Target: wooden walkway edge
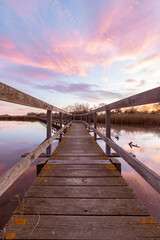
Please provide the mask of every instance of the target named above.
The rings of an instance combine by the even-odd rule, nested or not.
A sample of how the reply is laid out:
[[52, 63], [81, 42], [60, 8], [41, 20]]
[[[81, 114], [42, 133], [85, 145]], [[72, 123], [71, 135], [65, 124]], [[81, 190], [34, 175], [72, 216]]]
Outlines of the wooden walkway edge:
[[136, 239], [160, 239], [160, 227], [156, 222], [149, 214], [143, 204], [138, 200], [121, 175], [104, 153], [86, 129], [82, 123], [73, 123], [61, 142], [55, 150], [53, 154], [41, 171], [34, 183], [30, 188], [21, 204], [14, 212], [12, 217], [4, 229], [2, 239], [32, 239], [109, 239], [125, 239], [129, 240]]

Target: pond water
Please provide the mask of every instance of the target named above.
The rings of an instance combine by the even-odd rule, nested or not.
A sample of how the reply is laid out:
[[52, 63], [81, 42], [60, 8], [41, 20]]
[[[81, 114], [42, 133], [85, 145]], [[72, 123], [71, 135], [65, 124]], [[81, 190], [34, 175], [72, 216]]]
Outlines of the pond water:
[[[24, 122], [4, 121], [0, 121], [0, 175], [4, 174], [9, 169], [21, 160], [21, 155], [25, 153], [33, 151], [46, 137], [46, 127], [38, 122]], [[144, 128], [140, 127], [122, 126], [112, 125], [112, 139], [119, 145], [129, 152], [131, 152], [136, 155], [136, 157], [149, 167], [160, 175], [160, 128], [150, 127]], [[133, 170], [125, 161], [120, 158], [118, 158], [122, 164], [122, 175], [138, 197], [146, 206], [151, 215], [160, 223], [160, 195]], [[9, 219], [18, 202], [18, 197], [22, 198], [29, 187], [36, 177], [36, 165], [40, 158], [38, 158], [21, 176], [3, 195], [0, 199], [0, 227], [2, 227]], [[97, 141], [104, 151], [105, 148], [105, 143], [101, 140]], [[105, 129], [103, 125], [99, 125], [98, 128], [101, 132], [105, 133]], [[128, 142], [133, 142], [134, 145], [138, 145], [139, 147], [130, 148]], [[52, 145], [52, 150], [54, 150], [58, 143], [58, 141], [54, 141]]]
[[[112, 140], [116, 142], [116, 143], [127, 151], [135, 155], [137, 159], [144, 163], [147, 166], [159, 175], [160, 175], [160, 127], [141, 127], [121, 125], [117, 125], [113, 124], [111, 131], [111, 136]], [[160, 223], [160, 195], [137, 173], [121, 158], [116, 158], [121, 162], [121, 166], [122, 170], [121, 172], [126, 181], [140, 200], [144, 203], [147, 208], [149, 212], [154, 218], [158, 222]], [[105, 125], [98, 125], [98, 130], [105, 134]], [[105, 143], [101, 140], [97, 140], [98, 143], [105, 152]], [[130, 141], [131, 142], [138, 147], [131, 147], [129, 145]]]

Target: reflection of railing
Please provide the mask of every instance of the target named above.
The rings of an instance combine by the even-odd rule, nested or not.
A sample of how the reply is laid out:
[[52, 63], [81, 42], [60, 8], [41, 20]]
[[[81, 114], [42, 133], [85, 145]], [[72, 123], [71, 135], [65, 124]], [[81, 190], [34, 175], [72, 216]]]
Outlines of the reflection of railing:
[[[106, 145], [106, 155], [110, 155], [111, 151], [111, 147], [117, 153], [145, 179], [154, 189], [160, 193], [160, 176], [159, 176], [133, 156], [115, 143], [111, 138], [111, 121], [110, 112], [113, 108], [114, 109], [137, 106], [147, 104], [155, 103], [160, 102], [160, 87], [158, 87], [151, 90], [126, 98], [110, 104], [106, 105], [84, 114], [81, 114], [73, 115], [73, 119], [76, 120], [76, 118], [80, 119], [83, 123], [93, 130], [94, 134], [94, 138], [97, 139], [97, 135], [99, 135], [102, 140], [105, 141]], [[106, 115], [106, 136], [105, 136], [96, 129], [97, 127], [97, 112], [103, 112], [101, 111], [105, 111]], [[94, 127], [91, 126], [91, 114], [93, 114], [94, 118]]]
[[[72, 118], [70, 113], [67, 112], [62, 109], [56, 107], [47, 103], [15, 89], [2, 83], [0, 83], [0, 100], [4, 101], [18, 104], [47, 110], [46, 123], [47, 121], [47, 136], [46, 140], [39, 145], [33, 152], [29, 154], [22, 160], [3, 175], [0, 179], [0, 195], [2, 195], [15, 180], [27, 169], [34, 160], [38, 158], [39, 155], [46, 149], [48, 157], [50, 154], [51, 156], [51, 145], [54, 139], [55, 140], [60, 134], [60, 139], [62, 138], [62, 134], [64, 130], [70, 126]], [[60, 113], [59, 114], [59, 124], [60, 130], [53, 136], [51, 136], [52, 130], [52, 111]], [[62, 128], [63, 116], [65, 113], [65, 117], [66, 121], [65, 120], [66, 125]]]

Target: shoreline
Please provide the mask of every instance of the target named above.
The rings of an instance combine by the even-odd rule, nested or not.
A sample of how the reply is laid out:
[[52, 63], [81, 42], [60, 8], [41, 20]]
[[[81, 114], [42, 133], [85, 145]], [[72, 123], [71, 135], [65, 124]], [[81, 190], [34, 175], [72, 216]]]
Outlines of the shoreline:
[[[111, 124], [127, 125], [134, 126], [156, 126], [160, 125], [160, 114], [158, 113], [145, 113], [137, 112], [132, 114], [124, 113], [111, 113]], [[2, 115], [1, 117], [0, 115], [0, 121], [28, 121], [32, 122], [39, 121], [38, 117], [36, 116], [19, 115], [19, 116]], [[97, 117], [97, 124], [105, 124], [105, 114], [99, 114]], [[91, 119], [91, 123], [93, 123], [93, 119]]]

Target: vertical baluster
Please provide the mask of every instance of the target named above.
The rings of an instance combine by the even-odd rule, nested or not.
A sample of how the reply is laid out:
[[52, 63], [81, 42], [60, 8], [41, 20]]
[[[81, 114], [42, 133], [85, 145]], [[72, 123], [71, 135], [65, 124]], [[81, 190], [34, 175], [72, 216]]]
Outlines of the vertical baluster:
[[[110, 138], [111, 136], [111, 121], [110, 110], [106, 110], [106, 137]], [[111, 150], [110, 146], [106, 143], [106, 155], [110, 155], [111, 151]]]
[[[47, 138], [48, 140], [51, 136], [52, 128], [52, 111], [48, 110], [47, 111]], [[46, 154], [50, 156], [51, 154], [52, 149], [52, 145], [49, 145], [46, 150]]]
[[[94, 112], [94, 127], [96, 130], [97, 126], [97, 114], [98, 113]], [[95, 134], [94, 132], [94, 138], [96, 141], [97, 136], [96, 132]]]

